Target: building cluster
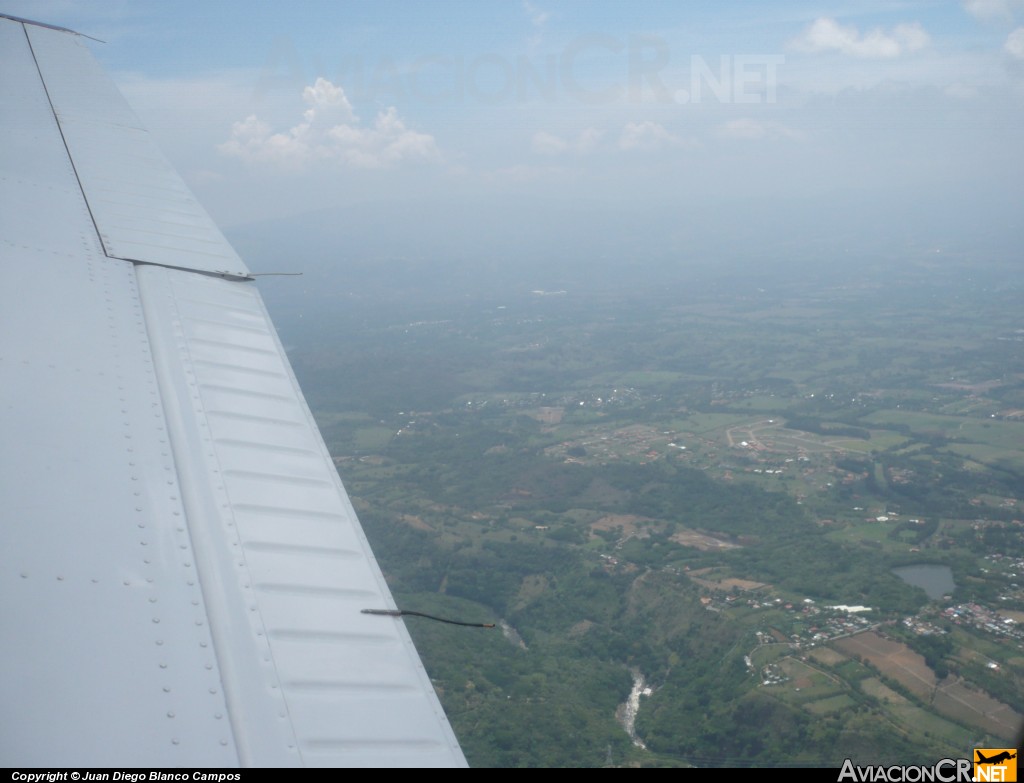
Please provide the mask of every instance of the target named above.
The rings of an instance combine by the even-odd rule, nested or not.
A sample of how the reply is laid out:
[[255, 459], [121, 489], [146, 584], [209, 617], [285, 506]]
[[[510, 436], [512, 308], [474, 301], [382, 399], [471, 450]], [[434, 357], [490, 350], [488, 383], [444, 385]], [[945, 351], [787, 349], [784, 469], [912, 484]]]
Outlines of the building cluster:
[[1020, 641], [1024, 639], [1024, 628], [1012, 618], [1005, 617], [995, 611], [982, 606], [976, 603], [965, 603], [948, 607], [942, 612], [942, 616], [958, 625], [971, 627], [991, 633]]

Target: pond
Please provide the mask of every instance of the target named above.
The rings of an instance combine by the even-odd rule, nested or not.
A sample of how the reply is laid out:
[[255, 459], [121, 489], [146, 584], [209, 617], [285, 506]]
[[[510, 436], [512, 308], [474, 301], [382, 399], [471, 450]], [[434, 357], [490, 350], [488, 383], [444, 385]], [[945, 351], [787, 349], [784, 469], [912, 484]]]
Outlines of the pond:
[[894, 568], [892, 572], [907, 583], [923, 589], [931, 600], [938, 600], [944, 595], [951, 594], [956, 587], [950, 567], [936, 564], [921, 564]]

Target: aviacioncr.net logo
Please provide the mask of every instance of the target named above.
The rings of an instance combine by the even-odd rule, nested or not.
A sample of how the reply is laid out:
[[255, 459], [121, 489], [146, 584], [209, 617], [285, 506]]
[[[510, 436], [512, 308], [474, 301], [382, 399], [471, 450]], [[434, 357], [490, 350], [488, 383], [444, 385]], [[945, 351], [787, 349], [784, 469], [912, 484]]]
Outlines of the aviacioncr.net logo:
[[846, 759], [839, 774], [838, 783], [966, 783], [973, 780], [971, 775], [973, 764], [969, 759], [943, 759], [932, 766], [883, 765], [865, 766], [855, 766], [850, 759]]

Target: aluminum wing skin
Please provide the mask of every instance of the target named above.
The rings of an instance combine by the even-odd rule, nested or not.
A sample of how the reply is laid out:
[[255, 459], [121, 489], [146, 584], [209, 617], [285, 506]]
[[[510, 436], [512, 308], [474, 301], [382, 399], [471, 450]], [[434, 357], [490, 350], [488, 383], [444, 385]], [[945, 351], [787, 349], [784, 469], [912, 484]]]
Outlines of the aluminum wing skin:
[[363, 609], [395, 606], [247, 269], [165, 159], [78, 36], [58, 29], [0, 17], [0, 400], [4, 433], [0, 451], [0, 705], [0, 763], [6, 766], [465, 765], [465, 761], [401, 619], [361, 614]]

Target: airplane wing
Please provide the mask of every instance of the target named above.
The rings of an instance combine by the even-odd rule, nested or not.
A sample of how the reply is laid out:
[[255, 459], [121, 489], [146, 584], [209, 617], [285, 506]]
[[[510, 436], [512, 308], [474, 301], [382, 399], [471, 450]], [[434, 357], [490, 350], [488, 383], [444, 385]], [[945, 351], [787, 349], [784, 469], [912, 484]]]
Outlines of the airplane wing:
[[462, 766], [466, 763], [401, 619], [360, 613], [395, 606], [248, 270], [166, 160], [77, 34], [3, 16], [0, 22], [0, 396], [4, 437], [0, 449], [0, 633], [2, 639], [0, 761], [3, 766]]

